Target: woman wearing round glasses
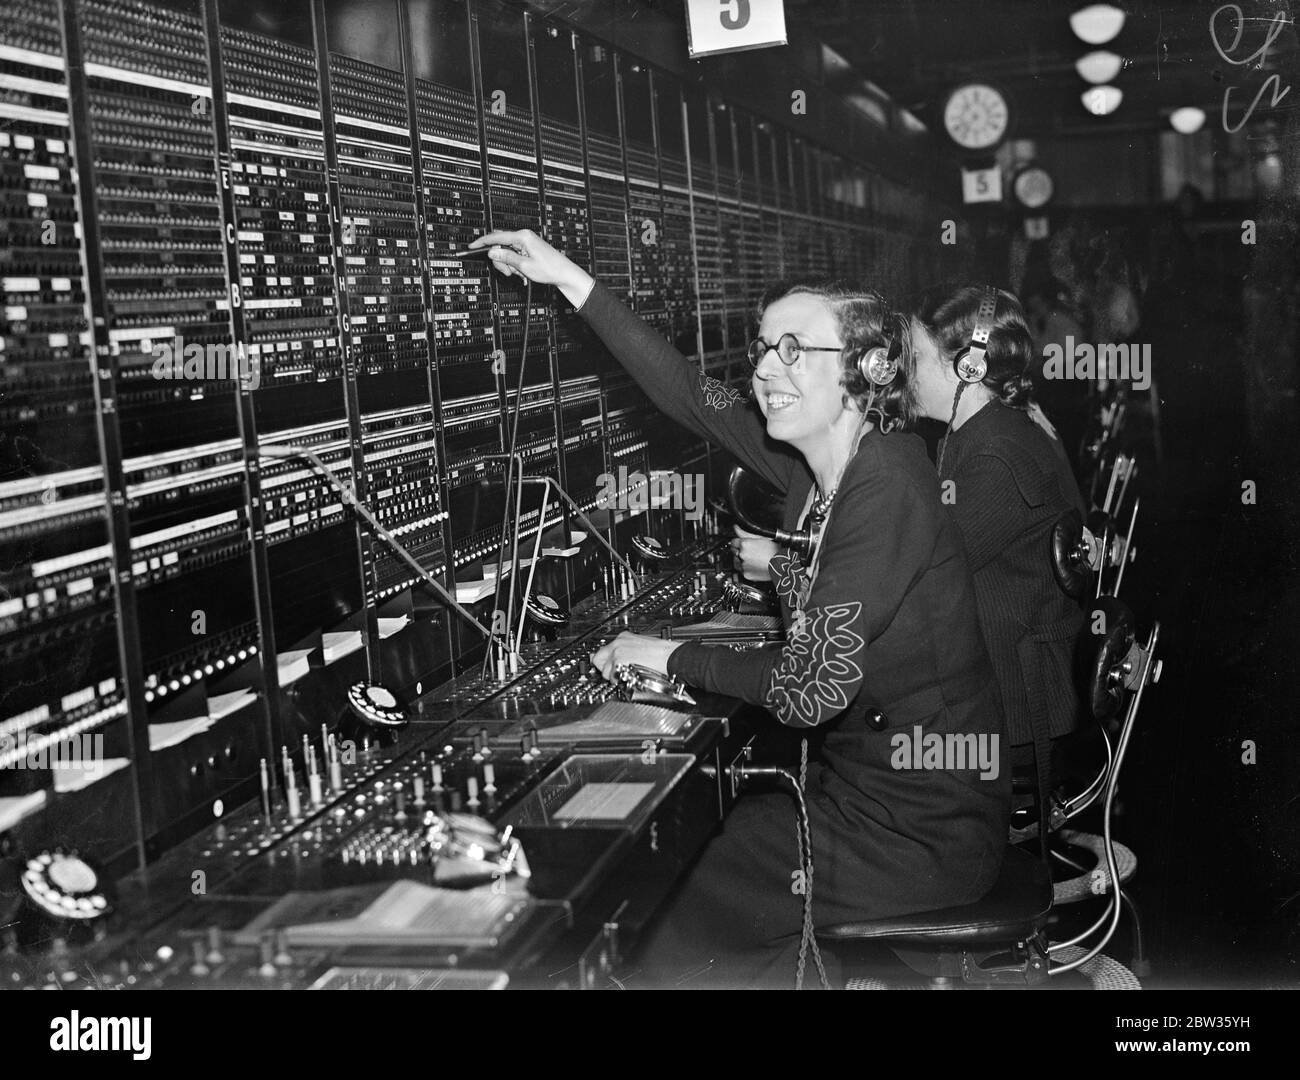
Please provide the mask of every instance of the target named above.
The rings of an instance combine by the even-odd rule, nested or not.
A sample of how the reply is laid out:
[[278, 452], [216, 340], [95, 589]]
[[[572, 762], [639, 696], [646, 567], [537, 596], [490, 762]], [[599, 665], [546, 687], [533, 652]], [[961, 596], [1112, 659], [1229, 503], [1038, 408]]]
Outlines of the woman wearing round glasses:
[[[500, 271], [558, 287], [660, 409], [695, 433], [724, 447], [786, 495], [785, 528], [811, 525], [820, 537], [808, 559], [792, 551], [772, 561], [787, 632], [786, 644], [748, 652], [623, 634], [592, 656], [606, 678], [619, 664], [637, 663], [678, 676], [691, 685], [764, 706], [784, 724], [820, 734], [820, 753], [807, 767], [806, 792], [815, 874], [815, 917], [822, 925], [972, 902], [986, 893], [996, 878], [1006, 841], [1010, 787], [1001, 747], [1003, 723], [996, 683], [980, 634], [969, 570], [921, 440], [908, 434], [885, 434], [910, 413], [909, 387], [895, 373], [910, 342], [906, 324], [876, 293], [835, 282], [786, 287], [767, 296], [760, 313], [760, 338], [751, 345], [753, 402], [705, 375], [586, 273], [531, 232], [493, 232], [479, 239]], [[650, 934], [645, 953], [654, 982], [724, 986], [787, 984], [804, 928], [801, 868], [789, 795], [774, 792], [740, 800]], [[943, 746], [971, 751], [947, 757]]]

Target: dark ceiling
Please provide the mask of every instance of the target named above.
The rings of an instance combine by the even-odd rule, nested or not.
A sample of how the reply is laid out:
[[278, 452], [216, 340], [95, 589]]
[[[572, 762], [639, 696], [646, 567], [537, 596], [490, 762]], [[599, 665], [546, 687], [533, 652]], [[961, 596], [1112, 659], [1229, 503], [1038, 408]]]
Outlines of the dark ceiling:
[[[1300, 108], [1300, 59], [1294, 26], [1289, 24], [1268, 50], [1265, 70], [1229, 64], [1216, 53], [1210, 31], [1211, 13], [1224, 6], [1217, 0], [1168, 0], [1118, 3], [1129, 15], [1118, 38], [1104, 46], [1087, 45], [1074, 36], [1067, 17], [1083, 4], [1075, 0], [785, 0], [787, 23], [819, 37], [849, 61], [858, 73], [881, 87], [935, 130], [941, 126], [940, 111], [949, 88], [971, 77], [993, 82], [1009, 93], [1014, 113], [1013, 136], [1030, 138], [1168, 126], [1167, 113], [1183, 105], [1200, 105], [1216, 123], [1226, 89], [1234, 86], [1228, 122], [1234, 126], [1272, 71], [1280, 73], [1280, 89], [1294, 82], [1298, 88], [1273, 109], [1268, 91], [1254, 112], [1254, 120], [1263, 121]], [[1126, 64], [1114, 82], [1125, 94], [1119, 111], [1107, 117], [1094, 117], [1082, 106], [1081, 95], [1087, 86], [1073, 66], [1077, 57], [1100, 46], [1124, 56]], [[1283, 0], [1267, 4], [1244, 2], [1247, 29], [1236, 51], [1229, 50], [1237, 23], [1230, 9], [1217, 16], [1218, 40], [1231, 57], [1243, 59], [1263, 44], [1273, 12], [1289, 5]]]

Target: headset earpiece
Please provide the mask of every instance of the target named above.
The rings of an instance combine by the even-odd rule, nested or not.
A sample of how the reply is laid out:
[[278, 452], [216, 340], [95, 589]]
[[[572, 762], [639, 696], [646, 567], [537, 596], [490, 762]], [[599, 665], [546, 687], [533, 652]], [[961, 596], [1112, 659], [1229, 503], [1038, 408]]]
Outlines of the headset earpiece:
[[978, 309], [969, 344], [958, 353], [954, 360], [955, 373], [963, 383], [972, 384], [982, 382], [987, 375], [988, 367], [986, 352], [993, 325], [997, 301], [997, 290], [989, 285]]
[[899, 364], [898, 354], [892, 349], [881, 346], [875, 346], [862, 353], [857, 362], [858, 370], [873, 386], [882, 387], [891, 383], [897, 375]]
[[955, 370], [958, 377], [963, 383], [973, 384], [982, 382], [987, 374], [987, 362], [984, 350], [967, 347], [959, 353], [955, 363]]

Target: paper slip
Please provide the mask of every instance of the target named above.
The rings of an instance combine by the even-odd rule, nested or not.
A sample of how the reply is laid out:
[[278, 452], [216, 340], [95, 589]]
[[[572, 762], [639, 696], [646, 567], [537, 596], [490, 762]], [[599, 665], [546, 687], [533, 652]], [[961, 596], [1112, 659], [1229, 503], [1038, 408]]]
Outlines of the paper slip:
[[323, 637], [322, 655], [326, 664], [332, 663], [358, 649], [362, 646], [362, 634], [360, 629], [325, 633]]
[[570, 547], [551, 546], [543, 548], [542, 555], [556, 557], [571, 557], [580, 551], [581, 544], [585, 542], [588, 537], [586, 531], [572, 530], [570, 534]]
[[558, 820], [605, 820], [620, 821], [625, 820], [654, 788], [654, 783], [638, 782], [595, 782], [586, 784], [553, 815]]
[[483, 580], [457, 583], [455, 591], [456, 600], [462, 604], [474, 603], [493, 594], [497, 585], [494, 580]]
[[252, 689], [247, 688], [224, 694], [209, 696], [209, 717], [214, 721], [219, 720], [233, 713], [239, 709], [256, 700], [256, 694]]
[[79, 790], [88, 786], [129, 765], [129, 758], [115, 758], [103, 760], [92, 759], [77, 763], [56, 765], [51, 769], [56, 793], [65, 793]]
[[0, 833], [10, 829], [28, 815], [42, 808], [46, 801], [46, 793], [43, 789], [23, 796], [0, 798]]
[[284, 686], [288, 685], [305, 675], [310, 669], [310, 659], [311, 649], [296, 649], [282, 652], [277, 655], [277, 665], [279, 686]]
[[149, 735], [150, 751], [156, 751], [176, 745], [195, 735], [210, 729], [217, 722], [210, 716], [202, 716], [175, 722], [149, 724]]

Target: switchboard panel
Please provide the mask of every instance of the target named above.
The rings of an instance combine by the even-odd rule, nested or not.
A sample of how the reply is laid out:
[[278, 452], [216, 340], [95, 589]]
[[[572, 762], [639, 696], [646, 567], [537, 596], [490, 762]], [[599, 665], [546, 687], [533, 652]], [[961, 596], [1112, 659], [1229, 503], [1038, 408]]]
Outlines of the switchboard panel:
[[[91, 737], [103, 768], [87, 780], [49, 763], [0, 771], [0, 826], [38, 847], [97, 822], [83, 849], [110, 865], [147, 861], [254, 793], [261, 761], [296, 743], [343, 686], [388, 678], [409, 697], [479, 662], [483, 638], [435, 594], [431, 578], [487, 625], [505, 603], [495, 567], [518, 551], [550, 593], [574, 603], [598, 588], [598, 540], [671, 539], [665, 518], [610, 499], [610, 478], [666, 469], [718, 471], [702, 440], [663, 420], [556, 291], [499, 275], [467, 246], [487, 229], [534, 229], [592, 273], [704, 370], [739, 388], [750, 378], [744, 355], [761, 289], [780, 276], [868, 270], [881, 258], [914, 280], [926, 255], [899, 240], [925, 201], [653, 64], [508, 0], [292, 0], [262, 7], [229, 0], [13, 0], [0, 15], [0, 202], [3, 325], [0, 329], [0, 766]], [[505, 485], [508, 447], [531, 480], [518, 504]], [[534, 483], [553, 479], [593, 521], [579, 528], [570, 504]], [[418, 563], [417, 569], [357, 512], [360, 506]]]
[[[36, 845], [57, 831], [51, 818], [72, 822], [85, 816], [88, 803], [76, 789], [79, 775], [58, 765], [88, 747], [129, 765], [103, 780], [95, 794], [109, 813], [132, 802], [126, 675], [117, 627], [119, 608], [99, 422], [100, 390], [95, 374], [80, 194], [87, 177], [75, 150], [60, 10], [54, 0], [24, 0], [8, 8], [0, 24], [0, 226], [5, 242], [0, 253], [3, 323], [0, 332], [0, 640], [0, 803], [10, 807], [9, 824], [23, 821]], [[95, 852], [105, 858], [122, 846], [103, 834]], [[139, 823], [128, 813], [124, 831]]]

